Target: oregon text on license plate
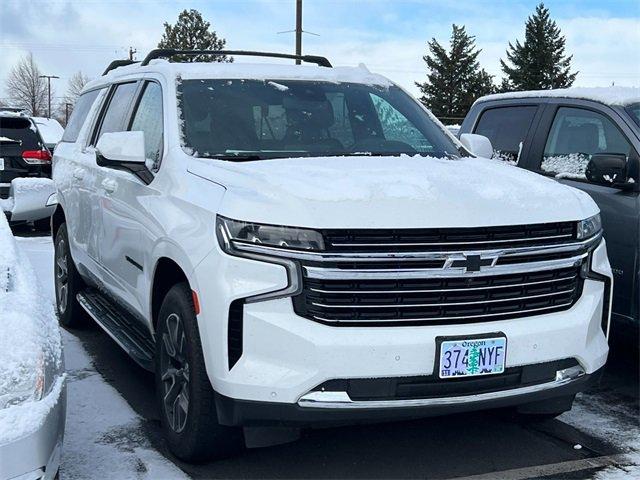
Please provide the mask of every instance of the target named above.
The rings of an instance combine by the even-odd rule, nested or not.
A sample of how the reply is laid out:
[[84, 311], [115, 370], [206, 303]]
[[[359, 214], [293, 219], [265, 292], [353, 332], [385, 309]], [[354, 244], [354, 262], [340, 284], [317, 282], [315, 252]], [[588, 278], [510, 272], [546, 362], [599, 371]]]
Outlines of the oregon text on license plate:
[[449, 378], [465, 376], [477, 376], [503, 373], [504, 369], [506, 353], [506, 337], [495, 337], [491, 338], [447, 340], [442, 342], [440, 351], [439, 368], [439, 378]]

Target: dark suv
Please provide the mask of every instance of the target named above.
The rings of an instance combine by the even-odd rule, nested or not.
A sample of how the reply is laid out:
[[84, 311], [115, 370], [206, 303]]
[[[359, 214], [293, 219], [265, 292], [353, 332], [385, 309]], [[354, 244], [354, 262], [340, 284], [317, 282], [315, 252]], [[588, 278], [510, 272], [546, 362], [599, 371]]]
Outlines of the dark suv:
[[459, 134], [472, 133], [483, 135], [490, 139], [494, 149], [494, 157], [526, 169], [557, 179], [561, 182], [580, 189], [591, 195], [601, 209], [602, 221], [614, 278], [613, 313], [613, 332], [626, 332], [628, 326], [637, 339], [639, 320], [639, 237], [640, 221], [639, 176], [640, 162], [640, 89], [613, 87], [588, 89], [576, 88], [561, 90], [517, 92], [483, 97], [475, 103], [462, 124]]
[[[0, 110], [0, 209], [12, 223], [33, 222], [36, 229], [48, 229], [49, 218], [55, 207], [55, 198], [53, 184], [51, 180], [51, 168], [52, 150], [55, 145], [55, 140], [50, 133], [57, 133], [48, 123], [55, 120], [40, 119], [41, 121], [16, 112]], [[56, 121], [58, 129], [63, 130]], [[42, 133], [41, 128], [47, 130]]]

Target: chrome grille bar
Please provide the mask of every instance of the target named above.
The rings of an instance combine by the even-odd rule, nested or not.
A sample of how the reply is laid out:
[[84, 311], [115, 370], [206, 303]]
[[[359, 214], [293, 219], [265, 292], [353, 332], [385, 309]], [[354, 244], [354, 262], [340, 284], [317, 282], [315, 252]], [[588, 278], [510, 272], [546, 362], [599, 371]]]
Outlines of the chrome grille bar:
[[335, 247], [369, 247], [421, 247], [453, 245], [478, 245], [498, 243], [507, 243], [532, 242], [542, 240], [548, 240], [574, 238], [572, 234], [563, 234], [565, 235], [543, 236], [528, 238], [510, 239], [496, 240], [486, 239], [478, 241], [460, 241], [438, 242], [418, 242], [414, 243], [410, 242], [390, 243], [331, 243], [329, 244]]

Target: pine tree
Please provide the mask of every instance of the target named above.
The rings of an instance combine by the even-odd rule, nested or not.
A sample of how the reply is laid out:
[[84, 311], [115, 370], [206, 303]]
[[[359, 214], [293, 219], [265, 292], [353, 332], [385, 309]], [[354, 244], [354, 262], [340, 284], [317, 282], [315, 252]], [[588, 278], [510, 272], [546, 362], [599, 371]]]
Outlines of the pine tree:
[[501, 67], [507, 78], [500, 89], [519, 90], [531, 90], [569, 87], [573, 84], [578, 72], [571, 72], [572, 55], [565, 56], [565, 39], [555, 21], [550, 19], [549, 9], [541, 2], [536, 8], [535, 14], [528, 17], [525, 28], [525, 40], [522, 44], [516, 39], [515, 46], [510, 43], [506, 53], [507, 61], [501, 60]]
[[[226, 40], [218, 37], [215, 31], [210, 29], [211, 24], [203, 18], [200, 12], [194, 9], [187, 10], [185, 9], [179, 15], [176, 24], [172, 25], [167, 22], [164, 23], [165, 30], [161, 39], [158, 44], [158, 48], [172, 48], [186, 50], [223, 50], [226, 44]], [[221, 56], [201, 55], [203, 56], [175, 56], [174, 59], [184, 62], [233, 62], [233, 57]]]
[[475, 44], [475, 38], [467, 34], [464, 26], [458, 26], [453, 24], [449, 52], [434, 38], [428, 44], [430, 53], [423, 57], [429, 71], [426, 83], [416, 83], [422, 94], [421, 101], [438, 117], [464, 118], [470, 107], [477, 98], [494, 91], [493, 79], [484, 69], [480, 69], [479, 63], [477, 59], [481, 51]]

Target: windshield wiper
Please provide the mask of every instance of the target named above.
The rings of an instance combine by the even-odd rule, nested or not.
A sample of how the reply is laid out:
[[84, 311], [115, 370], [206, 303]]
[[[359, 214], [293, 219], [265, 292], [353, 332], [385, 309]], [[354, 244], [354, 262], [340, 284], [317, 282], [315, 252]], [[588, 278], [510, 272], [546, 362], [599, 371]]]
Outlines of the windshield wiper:
[[217, 155], [197, 154], [201, 158], [214, 159], [218, 160], [233, 161], [237, 162], [252, 161], [262, 160], [268, 157], [266, 157], [254, 154], [246, 155]]

